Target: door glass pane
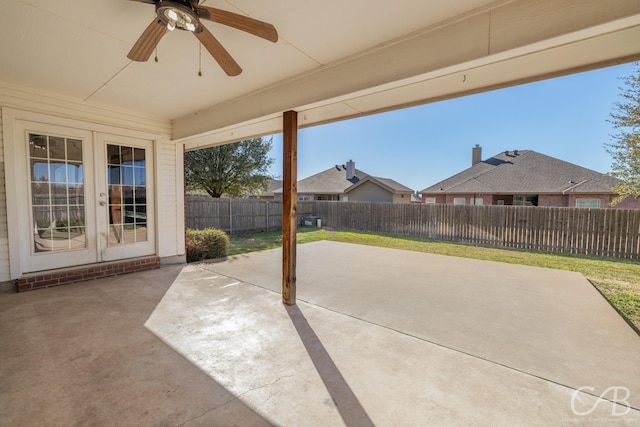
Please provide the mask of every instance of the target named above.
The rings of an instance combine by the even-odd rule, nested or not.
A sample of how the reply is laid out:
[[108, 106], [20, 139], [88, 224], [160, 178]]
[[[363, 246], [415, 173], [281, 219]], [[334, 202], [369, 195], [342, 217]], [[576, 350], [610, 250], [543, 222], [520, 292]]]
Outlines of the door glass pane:
[[130, 147], [121, 146], [120, 149], [122, 161], [123, 166], [124, 165], [133, 165], [134, 157], [134, 148]]
[[75, 161], [82, 162], [82, 141], [79, 140], [67, 139], [67, 160], [71, 161]]
[[49, 158], [52, 159], [66, 160], [66, 139], [59, 137], [55, 137], [49, 136]]
[[83, 249], [87, 247], [85, 228], [84, 182], [82, 158], [82, 141], [56, 136], [29, 134], [29, 147], [31, 171], [31, 197], [34, 253]]
[[37, 135], [31, 134], [29, 144], [29, 152], [31, 158], [47, 158], [47, 153], [48, 149], [47, 138], [45, 135]]
[[109, 198], [108, 207], [109, 211], [108, 246], [114, 246], [147, 241], [146, 222], [146, 150], [133, 147], [107, 144], [108, 161], [107, 170], [108, 170]]

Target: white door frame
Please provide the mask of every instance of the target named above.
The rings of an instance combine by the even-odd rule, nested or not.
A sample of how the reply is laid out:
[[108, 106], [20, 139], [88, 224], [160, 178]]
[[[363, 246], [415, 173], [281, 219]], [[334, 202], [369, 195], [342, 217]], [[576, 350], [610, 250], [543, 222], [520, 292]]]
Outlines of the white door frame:
[[[16, 157], [17, 169], [16, 180], [14, 186], [19, 196], [17, 201], [18, 219], [17, 228], [21, 235], [20, 255], [24, 272], [38, 271], [96, 262], [97, 252], [96, 227], [96, 217], [95, 206], [89, 201], [94, 199], [93, 192], [95, 184], [92, 174], [88, 165], [93, 163], [93, 136], [91, 132], [85, 130], [24, 120], [15, 120]], [[30, 177], [31, 169], [29, 152], [28, 135], [34, 133], [82, 140], [83, 154], [83, 166], [85, 245], [83, 249], [36, 253], [34, 247], [34, 231], [36, 226], [33, 222], [31, 181]]]
[[[36, 123], [50, 129], [58, 127], [72, 129], [72, 135], [88, 132], [93, 134], [89, 141], [93, 157], [84, 161], [96, 163], [96, 142], [98, 134], [115, 135], [121, 135], [125, 138], [138, 138], [150, 142], [154, 150], [148, 154], [151, 162], [155, 161], [156, 155], [158, 134], [85, 121], [7, 107], [1, 107], [2, 115], [2, 133], [4, 153], [7, 213], [9, 254], [10, 280], [18, 279], [31, 270], [27, 260], [23, 260], [23, 253], [25, 244], [29, 251], [33, 244], [31, 235], [26, 238], [22, 230], [26, 229], [25, 220], [31, 222], [31, 215], [22, 215], [20, 206], [30, 201], [18, 189], [19, 185], [28, 186], [29, 168], [23, 163], [25, 152], [20, 152], [24, 147], [19, 144], [16, 137], [16, 125], [20, 125], [20, 121]], [[91, 166], [94, 172], [85, 171], [85, 186], [89, 187], [87, 179], [91, 180], [92, 189], [96, 188], [96, 168]], [[155, 184], [156, 175], [155, 166], [147, 171], [147, 181]], [[157, 240], [157, 230], [154, 226], [147, 231], [156, 245]], [[155, 219], [157, 215], [157, 206], [154, 202], [154, 206], [149, 209]], [[89, 203], [89, 199], [86, 194], [86, 206], [92, 206], [96, 217], [95, 204]], [[155, 203], [157, 187], [150, 192]], [[102, 255], [97, 253], [95, 262], [103, 259]], [[95, 247], [99, 248], [98, 236], [95, 236]], [[73, 258], [72, 252], [66, 252], [67, 257]], [[79, 262], [75, 261], [73, 265], [82, 265], [83, 261]], [[64, 267], [64, 265], [56, 265], [50, 269]], [[150, 253], [157, 253], [157, 246]], [[92, 230], [97, 230], [95, 222]]]
[[[156, 249], [155, 242], [155, 189], [153, 177], [154, 169], [154, 141], [111, 134], [96, 133], [94, 154], [95, 160], [97, 216], [98, 232], [98, 253], [99, 261], [109, 261], [155, 254]], [[147, 240], [142, 242], [116, 245], [110, 246], [108, 236], [109, 219], [108, 202], [109, 186], [107, 180], [107, 144], [142, 148], [146, 150], [145, 160], [146, 164], [146, 197], [147, 205], [146, 220]]]

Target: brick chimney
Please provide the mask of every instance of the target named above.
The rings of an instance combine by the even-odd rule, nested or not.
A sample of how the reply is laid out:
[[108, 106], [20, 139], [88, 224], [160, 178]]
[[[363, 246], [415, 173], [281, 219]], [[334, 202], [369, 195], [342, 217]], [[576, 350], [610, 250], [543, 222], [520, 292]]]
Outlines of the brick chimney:
[[482, 149], [479, 144], [476, 144], [472, 149], [472, 166], [482, 161]]
[[354, 162], [351, 160], [349, 160], [346, 164], [346, 179], [349, 180], [353, 179], [355, 176], [355, 162]]

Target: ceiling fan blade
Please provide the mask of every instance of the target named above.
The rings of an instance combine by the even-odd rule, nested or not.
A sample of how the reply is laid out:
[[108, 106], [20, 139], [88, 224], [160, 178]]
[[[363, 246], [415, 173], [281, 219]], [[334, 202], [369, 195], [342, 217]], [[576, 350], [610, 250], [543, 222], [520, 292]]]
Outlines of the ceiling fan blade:
[[157, 19], [154, 19], [141, 35], [127, 55], [128, 58], [134, 61], [144, 62], [148, 60], [154, 50], [162, 37], [166, 34], [168, 30], [166, 26], [161, 24]]
[[153, 4], [157, 3], [157, 0], [131, 0], [129, 1], [134, 1], [144, 3]]
[[206, 19], [215, 22], [235, 28], [273, 42], [278, 41], [278, 35], [274, 26], [265, 22], [261, 21], [231, 12], [215, 8], [205, 6], [195, 5], [194, 7], [200, 18]]
[[227, 75], [232, 76], [239, 75], [242, 71], [241, 67], [236, 62], [227, 51], [213, 35], [202, 25], [202, 31], [193, 33], [217, 62]]

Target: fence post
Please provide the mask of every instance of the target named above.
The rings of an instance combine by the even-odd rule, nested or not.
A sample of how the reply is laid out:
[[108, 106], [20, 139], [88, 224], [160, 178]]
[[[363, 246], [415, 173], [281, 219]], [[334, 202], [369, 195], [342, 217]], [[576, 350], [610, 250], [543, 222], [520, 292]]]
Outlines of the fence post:
[[229, 234], [232, 234], [233, 227], [232, 224], [232, 198], [229, 198]]

